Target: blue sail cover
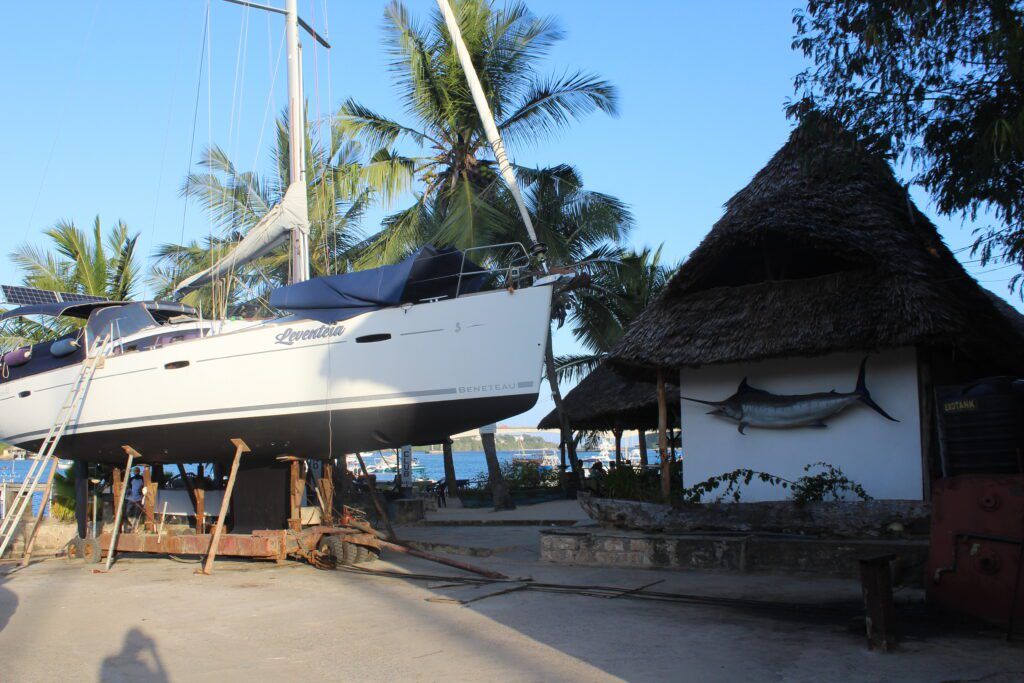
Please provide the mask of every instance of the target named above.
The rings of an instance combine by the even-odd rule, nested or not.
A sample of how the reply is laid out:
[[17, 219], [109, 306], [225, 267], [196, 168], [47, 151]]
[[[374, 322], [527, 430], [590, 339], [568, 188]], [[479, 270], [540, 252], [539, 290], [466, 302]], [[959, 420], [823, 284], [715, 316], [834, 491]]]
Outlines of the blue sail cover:
[[452, 298], [459, 294], [472, 293], [480, 290], [488, 276], [478, 265], [464, 258], [462, 253], [453, 248], [437, 249], [429, 245], [420, 249], [401, 263], [350, 273], [320, 277], [276, 289], [271, 293], [270, 304], [276, 308], [323, 322], [334, 322], [350, 318], [363, 313], [387, 307], [439, 298]]

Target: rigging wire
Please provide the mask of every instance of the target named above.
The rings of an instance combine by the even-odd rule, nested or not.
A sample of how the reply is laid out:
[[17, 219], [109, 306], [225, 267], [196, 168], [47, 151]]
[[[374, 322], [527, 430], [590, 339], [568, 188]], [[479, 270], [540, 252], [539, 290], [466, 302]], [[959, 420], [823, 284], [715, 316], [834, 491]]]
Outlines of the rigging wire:
[[[189, 201], [187, 196], [192, 175], [192, 168], [194, 153], [194, 148], [203, 73], [203, 68], [206, 58], [207, 37], [209, 28], [210, 8], [210, 0], [207, 0], [205, 14], [197, 81], [191, 134], [190, 138], [189, 153], [184, 192], [186, 196], [183, 205], [181, 229], [179, 244], [184, 249], [184, 235]], [[184, 267], [183, 256], [178, 263], [178, 273], [173, 276], [172, 285], [180, 279]]]
[[[154, 203], [153, 217], [151, 222], [149, 243], [153, 245], [155, 241], [155, 237], [162, 185], [173, 117], [174, 104], [178, 90], [184, 57], [184, 51], [180, 49], [177, 53], [178, 59], [176, 64], [174, 82], [170, 90], [167, 106], [167, 118], [164, 133], [164, 140], [161, 153]], [[151, 299], [156, 297], [157, 292], [153, 291]]]
[[[47, 178], [56, 146], [65, 127], [65, 122], [69, 113], [75, 108], [71, 106], [59, 107], [58, 122], [44, 164], [37, 192], [23, 236], [23, 240], [27, 239], [29, 231], [32, 225]], [[100, 4], [100, 0], [95, 0], [88, 28], [84, 38], [79, 46], [79, 54], [76, 60], [75, 73], [71, 83], [74, 90], [69, 100], [74, 101], [81, 89], [81, 74], [87, 47], [91, 44]]]

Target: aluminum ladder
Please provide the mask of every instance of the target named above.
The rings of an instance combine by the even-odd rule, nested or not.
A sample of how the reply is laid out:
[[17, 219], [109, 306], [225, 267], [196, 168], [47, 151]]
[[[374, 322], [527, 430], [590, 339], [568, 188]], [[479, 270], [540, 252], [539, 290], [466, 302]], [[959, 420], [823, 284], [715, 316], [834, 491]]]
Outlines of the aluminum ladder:
[[[96, 340], [79, 373], [68, 392], [66, 398], [27, 473], [10, 508], [0, 522], [0, 557], [2, 557], [10, 544], [17, 534], [19, 523], [26, 510], [30, 509], [32, 497], [48, 466], [51, 466], [40, 514], [41, 518], [47, 502], [46, 499], [51, 488], [56, 469], [56, 448], [71, 421], [80, 409], [97, 368], [101, 366], [104, 359], [109, 351], [108, 342], [109, 337], [103, 337]], [[31, 541], [26, 539], [26, 550]]]

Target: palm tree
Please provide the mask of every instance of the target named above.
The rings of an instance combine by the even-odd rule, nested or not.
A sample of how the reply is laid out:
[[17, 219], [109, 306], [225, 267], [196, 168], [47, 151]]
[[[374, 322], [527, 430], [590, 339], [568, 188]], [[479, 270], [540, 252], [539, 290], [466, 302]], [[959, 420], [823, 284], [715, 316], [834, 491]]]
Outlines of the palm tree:
[[[362, 240], [358, 224], [371, 201], [378, 198], [387, 203], [407, 188], [403, 159], [394, 159], [385, 152], [378, 152], [364, 163], [362, 146], [335, 130], [326, 144], [310, 134], [308, 126], [305, 137], [306, 151], [307, 197], [310, 226], [310, 264], [313, 277], [345, 271], [349, 268], [351, 249]], [[235, 246], [283, 196], [289, 184], [289, 145], [286, 118], [280, 116], [272, 156], [273, 172], [267, 176], [238, 169], [223, 149], [214, 145], [205, 151], [199, 164], [205, 171], [187, 176], [180, 194], [198, 202], [220, 234], [184, 245], [168, 244], [158, 247], [152, 278], [162, 293], [169, 293], [178, 281], [211, 265]], [[222, 316], [231, 305], [246, 304], [266, 308], [266, 292], [287, 282], [288, 250], [283, 247], [236, 272], [224, 282], [214, 283], [185, 296], [184, 302], [205, 307]]]
[[[396, 262], [426, 240], [463, 247], [491, 243], [493, 235], [513, 233], [520, 242], [523, 236], [516, 214], [498, 210], [504, 190], [495, 171], [495, 163], [451, 39], [440, 13], [435, 10], [424, 26], [414, 23], [403, 3], [394, 0], [385, 11], [385, 44], [392, 57], [391, 67], [408, 115], [415, 123], [403, 124], [352, 100], [344, 103], [336, 120], [339, 129], [365, 142], [370, 149], [380, 150], [420, 183], [415, 204], [388, 217], [382, 230], [365, 242], [360, 262], [369, 265]], [[489, 0], [462, 0], [453, 4], [462, 34], [503, 137], [513, 144], [537, 143], [586, 114], [598, 109], [610, 114], [617, 113], [617, 93], [613, 85], [591, 74], [575, 71], [556, 76], [541, 76], [537, 67], [564, 34], [552, 19], [536, 17], [519, 1], [497, 7]], [[389, 151], [401, 143], [410, 143], [420, 149], [417, 156], [401, 157]]]
[[[586, 353], [560, 356], [551, 363], [560, 380], [578, 380], [590, 373], [605, 359], [609, 351], [617, 344], [634, 318], [650, 304], [666, 286], [678, 266], [666, 266], [661, 263], [662, 246], [652, 251], [648, 246], [641, 250], [623, 253], [617, 262], [603, 263], [593, 271], [591, 286], [574, 292], [570, 318], [573, 333], [586, 349]], [[641, 464], [645, 469], [647, 465], [646, 441], [644, 431], [638, 433]]]
[[[426, 241], [465, 248], [504, 242], [523, 241], [524, 233], [507, 189], [498, 179], [494, 158], [445, 23], [439, 12], [433, 12], [425, 25], [415, 25], [403, 3], [395, 1], [385, 11], [387, 45], [400, 94], [412, 123], [400, 123], [350, 99], [342, 107], [336, 120], [339, 129], [396, 158], [391, 150], [400, 143], [418, 147], [418, 156], [402, 157], [419, 182], [415, 204], [386, 218], [383, 229], [362, 244], [360, 264], [373, 265], [398, 261]], [[564, 35], [553, 19], [536, 17], [519, 1], [497, 7], [489, 0], [460, 0], [454, 8], [464, 40], [502, 136], [512, 144], [536, 143], [594, 110], [617, 114], [617, 91], [609, 82], [578, 70], [558, 76], [541, 76], [538, 65]], [[632, 224], [627, 208], [610, 196], [584, 191], [578, 173], [569, 166], [538, 170], [518, 167], [539, 239], [548, 245], [551, 263], [574, 263], [588, 257], [599, 258], [608, 250], [605, 241], [619, 241]], [[563, 417], [549, 334], [547, 372], [556, 407]], [[568, 422], [563, 418], [563, 436], [577, 480], [579, 468]], [[490, 472], [492, 480], [500, 478], [500, 472]]]
[[622, 337], [630, 324], [662, 291], [677, 268], [661, 264], [662, 245], [653, 250], [649, 247], [623, 252], [615, 262], [607, 262], [594, 269], [590, 286], [575, 293], [570, 319], [574, 336], [587, 349], [585, 353], [564, 355], [556, 358], [558, 379], [572, 381], [581, 379], [596, 368]]
[[[99, 296], [118, 301], [131, 299], [137, 293], [139, 266], [136, 253], [137, 234], [132, 235], [124, 221], [119, 221], [110, 228], [105, 235], [100, 217], [96, 216], [93, 223], [91, 234], [77, 227], [73, 221], [61, 220], [43, 233], [53, 245], [49, 248], [27, 244], [19, 247], [9, 256], [22, 273], [22, 281], [25, 286], [49, 290]], [[65, 333], [76, 327], [73, 323], [62, 321], [55, 330], [31, 320], [20, 320], [4, 335], [2, 341], [4, 346], [39, 341], [57, 332]]]

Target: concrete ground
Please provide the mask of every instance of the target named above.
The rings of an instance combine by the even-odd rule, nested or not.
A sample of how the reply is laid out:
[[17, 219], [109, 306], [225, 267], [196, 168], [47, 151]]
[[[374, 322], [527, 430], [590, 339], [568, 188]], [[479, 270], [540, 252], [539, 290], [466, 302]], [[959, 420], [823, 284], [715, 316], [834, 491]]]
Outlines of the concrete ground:
[[[109, 574], [91, 573], [92, 566], [50, 559], [16, 572], [0, 565], [0, 680], [200, 680], [456, 680], [549, 681], [573, 680], [790, 681], [1008, 681], [1024, 679], [1024, 643], [1006, 644], [996, 633], [937, 629], [912, 605], [903, 605], [905, 636], [897, 653], [868, 652], [859, 625], [851, 619], [860, 596], [856, 581], [817, 578], [548, 566], [537, 561], [537, 527], [418, 527], [399, 527], [398, 535], [462, 548], [488, 548], [492, 553], [480, 557], [452, 556], [510, 575], [555, 583], [633, 588], [661, 580], [651, 591], [829, 605], [835, 612], [813, 617], [789, 611], [605, 598], [521, 590], [464, 604], [428, 600], [483, 597], [505, 586], [471, 587], [316, 569], [306, 566], [219, 560], [213, 576], [193, 576], [196, 565], [139, 556], [120, 559]], [[454, 576], [460, 571], [403, 555], [388, 554], [371, 568]], [[919, 596], [901, 591], [900, 597], [911, 602]]]

